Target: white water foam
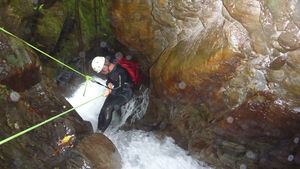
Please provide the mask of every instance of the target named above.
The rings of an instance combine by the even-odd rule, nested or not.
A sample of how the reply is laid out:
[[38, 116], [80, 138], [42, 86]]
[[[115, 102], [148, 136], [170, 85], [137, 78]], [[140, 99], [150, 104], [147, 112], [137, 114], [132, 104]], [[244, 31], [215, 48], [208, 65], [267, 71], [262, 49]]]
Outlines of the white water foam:
[[[67, 98], [66, 98], [69, 103], [74, 107], [75, 107], [102, 94], [103, 94], [106, 89], [106, 88], [95, 83], [93, 83], [89, 81], [87, 85], [86, 91], [84, 96], [83, 96], [85, 88], [85, 83], [82, 83], [71, 97]], [[101, 97], [87, 104], [76, 109], [76, 110], [81, 117], [86, 121], [90, 121], [93, 127], [94, 132], [97, 130], [98, 118], [101, 108], [106, 98], [105, 97]], [[97, 77], [93, 77], [93, 79], [103, 84], [107, 81], [101, 79]]]
[[[122, 160], [122, 169], [212, 169], [201, 162], [194, 159], [188, 155], [188, 152], [182, 149], [174, 143], [174, 141], [171, 137], [167, 137], [160, 139], [150, 132], [146, 132], [138, 130], [125, 131], [114, 129], [113, 131], [110, 126], [104, 133], [114, 144], [120, 153]], [[121, 123], [118, 127], [123, 124], [130, 115], [133, 115], [131, 120], [137, 120], [141, 118], [146, 111], [149, 101], [149, 91], [147, 89], [142, 91], [140, 95], [133, 98], [129, 103], [122, 107], [122, 114], [123, 112]], [[66, 99], [75, 107], [79, 105], [83, 102], [102, 94], [105, 90], [105, 88], [97, 84], [92, 83], [88, 83], [86, 93], [84, 97], [83, 96], [85, 85], [86, 84], [82, 83], [72, 97]], [[83, 119], [91, 122], [95, 132], [97, 130], [98, 116], [105, 99], [106, 98], [102, 97], [77, 109], [76, 110]], [[93, 78], [105, 85], [105, 81], [93, 76]]]
[[157, 138], [154, 134], [150, 132], [146, 132], [138, 130], [133, 130], [129, 131], [120, 131], [113, 133], [105, 133], [110, 138], [117, 148], [121, 155], [123, 164], [122, 169], [212, 169], [202, 162], [196, 160], [189, 156], [187, 151], [182, 149], [174, 143], [174, 140], [170, 137], [166, 137], [162, 139]]

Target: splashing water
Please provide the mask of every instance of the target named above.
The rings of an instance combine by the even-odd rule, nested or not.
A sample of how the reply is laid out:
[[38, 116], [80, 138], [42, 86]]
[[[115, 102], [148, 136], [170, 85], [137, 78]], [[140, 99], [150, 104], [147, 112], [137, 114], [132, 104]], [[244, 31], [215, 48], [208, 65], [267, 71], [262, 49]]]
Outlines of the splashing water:
[[[75, 107], [102, 94], [103, 94], [106, 89], [103, 87], [95, 83], [89, 82], [88, 82], [86, 90], [85, 95], [83, 96], [85, 88], [85, 83], [82, 83], [72, 96], [68, 98], [66, 98], [69, 103], [74, 107]], [[98, 116], [105, 100], [105, 97], [101, 97], [87, 104], [76, 109], [77, 113], [84, 119], [82, 120], [90, 121], [93, 127], [93, 130], [96, 131], [98, 122]], [[93, 77], [93, 79], [105, 85], [105, 81], [100, 78], [96, 77]]]
[[[125, 123], [127, 118], [132, 115], [131, 121], [141, 119], [145, 114], [149, 101], [149, 89], [144, 89], [128, 103], [122, 107], [122, 112], [121, 123], [114, 128], [110, 126], [104, 133], [114, 144], [117, 148], [122, 158], [122, 168], [125, 169], [195, 169], [212, 169], [202, 162], [197, 161], [187, 154], [187, 152], [176, 145], [171, 137], [166, 137], [162, 139], [157, 138], [154, 133], [137, 130], [126, 131], [116, 130]], [[83, 96], [85, 85], [83, 82], [72, 96], [73, 97], [66, 98], [74, 107], [85, 101], [89, 100], [101, 94], [105, 91], [105, 88], [99, 85], [91, 83], [88, 83], [85, 96]], [[92, 123], [94, 131], [97, 129], [98, 115], [105, 100], [105, 96], [77, 109], [76, 110], [83, 119]], [[105, 81], [96, 77], [92, 78], [105, 85]]]
[[182, 149], [175, 144], [173, 139], [169, 137], [165, 137], [165, 138], [161, 140], [156, 137], [153, 133], [136, 130], [129, 131], [120, 131], [113, 133], [105, 133], [112, 141], [116, 146], [121, 155], [123, 163], [123, 169], [211, 169], [210, 167], [206, 166], [203, 162], [199, 162], [195, 160], [190, 156], [187, 155], [187, 152]]

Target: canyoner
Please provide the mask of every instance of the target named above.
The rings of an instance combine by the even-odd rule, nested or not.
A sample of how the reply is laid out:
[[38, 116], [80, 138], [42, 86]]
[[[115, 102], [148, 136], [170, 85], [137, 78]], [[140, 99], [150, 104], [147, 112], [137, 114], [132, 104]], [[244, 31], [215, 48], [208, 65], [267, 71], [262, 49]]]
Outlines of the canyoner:
[[121, 117], [121, 106], [125, 105], [133, 96], [133, 92], [132, 87], [137, 84], [141, 81], [141, 75], [136, 64], [124, 58], [119, 57], [114, 61], [110, 63], [109, 59], [102, 56], [96, 56], [92, 61], [91, 66], [94, 71], [98, 74], [106, 75], [107, 79], [106, 84], [108, 88], [103, 95], [107, 97], [99, 114], [98, 119], [98, 128], [100, 132], [104, 132], [107, 128], [111, 122], [113, 114], [118, 115], [116, 116]]

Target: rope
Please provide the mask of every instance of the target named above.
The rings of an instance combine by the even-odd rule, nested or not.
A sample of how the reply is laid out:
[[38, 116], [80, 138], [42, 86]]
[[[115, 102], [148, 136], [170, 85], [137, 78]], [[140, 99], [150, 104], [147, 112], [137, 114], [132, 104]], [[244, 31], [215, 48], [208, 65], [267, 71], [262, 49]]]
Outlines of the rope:
[[53, 120], [57, 118], [70, 112], [71, 111], [75, 110], [75, 109], [80, 107], [92, 101], [97, 99], [98, 98], [99, 98], [104, 95], [99, 95], [101, 96], [98, 96], [86, 102], [81, 104], [78, 106], [72, 108], [51, 118], [40, 123], [27, 129], [16, 134], [5, 139], [1, 141], [0, 140], [0, 145], [1, 145], [11, 140], [28, 132], [36, 128]]

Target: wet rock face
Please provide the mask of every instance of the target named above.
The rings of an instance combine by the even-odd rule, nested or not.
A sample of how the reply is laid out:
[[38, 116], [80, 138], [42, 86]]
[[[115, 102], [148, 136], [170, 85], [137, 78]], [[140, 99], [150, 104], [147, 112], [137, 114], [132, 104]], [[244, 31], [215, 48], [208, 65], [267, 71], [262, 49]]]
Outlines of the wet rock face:
[[299, 121], [299, 116], [296, 111], [290, 108], [287, 103], [277, 98], [273, 95], [269, 93], [257, 93], [257, 94], [246, 99], [249, 100], [222, 118], [217, 124], [217, 132], [221, 135], [226, 135], [229, 137], [237, 137], [250, 139], [256, 137], [260, 139], [258, 140], [266, 143], [271, 142], [275, 140], [283, 139], [294, 135], [297, 133], [297, 129]]
[[[298, 143], [291, 146], [290, 142], [297, 137], [300, 117], [299, 87], [300, 83], [299, 58], [299, 19], [300, 1], [289, 0], [272, 1], [268, 0], [210, 1], [206, 0], [200, 1], [181, 0], [177, 1], [158, 0], [150, 1], [124, 1], [118, 0], [113, 2], [111, 13], [117, 38], [127, 46], [144, 54], [153, 65], [150, 70], [150, 76], [152, 94], [148, 113], [142, 122], [136, 123], [138, 127], [150, 130], [159, 129], [167, 132], [176, 138], [178, 142], [200, 158], [221, 167], [236, 168], [267, 168], [288, 166], [292, 168], [298, 165], [299, 148]], [[144, 18], [147, 23], [136, 20], [135, 15]], [[144, 12], [137, 10], [139, 6], [143, 7]], [[127, 29], [121, 29], [119, 23]]]
[[[119, 1], [112, 1], [112, 5], [110, 11], [112, 24], [114, 28], [114, 32], [118, 40], [129, 47], [131, 46], [134, 47], [134, 50], [146, 52], [148, 55], [152, 55], [151, 49], [153, 49], [153, 45], [155, 45], [154, 40], [155, 42], [154, 35], [154, 23], [151, 16], [152, 9], [150, 1], [138, 1], [132, 2], [128, 1], [124, 1], [120, 3]], [[149, 43], [143, 43], [147, 41]]]
[[[272, 70], [277, 69], [272, 75], [279, 80], [284, 71], [278, 71], [279, 67], [289, 67], [290, 65], [284, 66], [286, 60], [293, 57], [297, 52], [298, 46], [298, 40], [297, 15], [299, 5], [299, 1], [280, 1], [276, 2], [268, 1], [256, 1], [244, 0], [236, 2], [234, 1], [187, 1], [183, 0], [179, 1], [137, 1], [114, 1], [111, 8], [112, 24], [115, 30], [117, 38], [123, 43], [129, 47], [139, 51], [146, 55], [149, 61], [155, 63], [151, 70], [151, 76], [154, 83], [153, 88], [159, 95], [173, 101], [179, 100], [188, 103], [191, 99], [190, 95], [194, 94], [198, 97], [204, 94], [201, 88], [205, 88], [212, 96], [217, 91], [208, 91], [206, 83], [217, 90], [225, 86], [224, 83], [230, 80], [233, 74], [240, 71], [235, 69], [238, 67], [240, 62], [248, 64], [248, 67], [267, 70], [268, 65]], [[143, 18], [143, 20], [139, 20], [134, 17]], [[218, 76], [217, 80], [211, 76]], [[215, 84], [220, 82], [224, 84]]]

